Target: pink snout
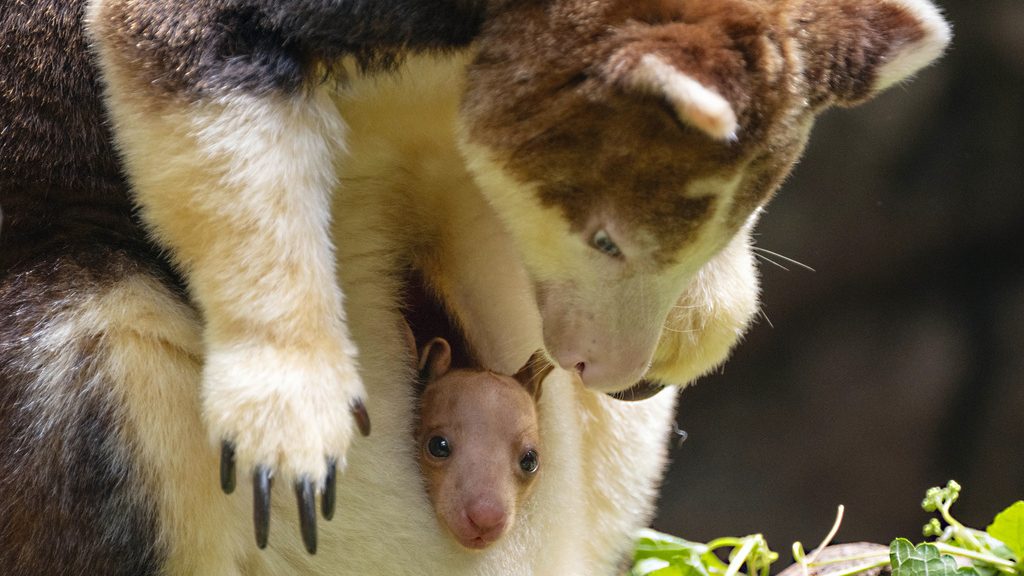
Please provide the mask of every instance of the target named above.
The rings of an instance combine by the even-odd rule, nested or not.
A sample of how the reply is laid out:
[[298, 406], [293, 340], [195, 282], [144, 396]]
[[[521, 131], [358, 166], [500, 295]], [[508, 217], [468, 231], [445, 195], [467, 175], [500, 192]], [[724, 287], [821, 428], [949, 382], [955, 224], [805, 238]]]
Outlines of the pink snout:
[[[606, 322], [587, 312], [572, 308], [559, 308], [560, 301], [549, 299], [542, 304], [543, 330], [544, 345], [548, 353], [563, 369], [577, 372], [588, 389], [609, 393], [617, 392], [630, 388], [643, 378], [650, 366], [659, 337], [663, 316], [657, 315], [651, 316], [662, 320], [649, 319], [650, 314], [640, 313], [625, 316], [629, 321], [615, 318]], [[651, 330], [645, 329], [652, 326], [660, 327]]]
[[453, 533], [461, 545], [473, 549], [481, 549], [485, 548], [499, 539], [507, 529], [509, 516], [506, 507], [494, 498], [482, 497], [470, 501], [463, 510], [461, 516], [453, 527]]
[[650, 365], [650, 359], [645, 355], [613, 355], [603, 358], [597, 354], [586, 355], [575, 351], [557, 352], [553, 351], [556, 361], [563, 369], [577, 372], [585, 386], [590, 389], [603, 392], [618, 392], [631, 387], [643, 378]]

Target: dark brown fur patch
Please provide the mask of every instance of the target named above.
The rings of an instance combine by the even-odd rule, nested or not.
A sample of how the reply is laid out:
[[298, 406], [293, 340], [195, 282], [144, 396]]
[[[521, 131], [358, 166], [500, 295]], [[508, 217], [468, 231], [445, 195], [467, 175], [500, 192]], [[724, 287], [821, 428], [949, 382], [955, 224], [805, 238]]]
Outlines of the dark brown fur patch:
[[[575, 228], [582, 228], [597, 210], [609, 211], [628, 225], [646, 229], [658, 236], [663, 254], [673, 254], [689, 240], [714, 209], [717, 198], [688, 196], [688, 184], [710, 178], [730, 179], [759, 149], [779, 110], [788, 101], [780, 47], [773, 43], [769, 17], [750, 2], [607, 2], [601, 12], [591, 3], [580, 1], [552, 5], [534, 3], [515, 14], [489, 22], [482, 35], [480, 55], [469, 71], [469, 91], [464, 104], [473, 140], [499, 152], [499, 157], [521, 181], [538, 183], [544, 203], [559, 207]], [[731, 102], [740, 117], [741, 129], [738, 142], [718, 142], [696, 129], [682, 124], [669, 106], [658, 97], [634, 92], [623, 85], [622, 74], [648, 53], [655, 54], [717, 90]], [[771, 191], [762, 189], [762, 200]]]
[[[463, 108], [472, 141], [485, 146], [520, 181], [537, 185], [544, 203], [559, 208], [577, 230], [602, 212], [613, 214], [628, 226], [642, 227], [658, 238], [663, 255], [673, 253], [693, 239], [717, 199], [688, 196], [688, 184], [710, 178], [742, 178], [723, 233], [735, 231], [757, 207], [763, 205], [786, 176], [803, 150], [813, 116], [830, 103], [853, 104], [873, 94], [879, 68], [889, 56], [924, 35], [920, 22], [903, 7], [885, 2], [816, 0], [781, 2], [754, 0], [621, 0], [603, 2], [567, 1], [511, 3], [485, 25], [478, 44], [481, 52], [471, 68]], [[640, 60], [650, 53], [723, 96], [735, 111], [739, 125], [736, 142], [717, 141], [679, 121], [670, 107], [657, 96], [639, 93], [624, 81]]]
[[899, 50], [907, 44], [921, 40], [926, 34], [920, 22], [903, 7], [881, 2], [872, 3], [828, 0], [809, 0], [808, 6], [794, 22], [798, 29], [793, 32], [801, 39], [807, 64], [805, 75], [814, 103], [820, 106], [835, 102], [844, 105], [854, 105], [872, 96], [879, 68], [885, 61], [886, 56]]
[[84, 5], [83, 0], [28, 0], [5, 3], [0, 13], [0, 205], [3, 211], [3, 225], [0, 229], [0, 272], [28, 259], [45, 248], [92, 241], [84, 238], [104, 237], [111, 241], [138, 244], [145, 240], [134, 219], [128, 193], [103, 116], [98, 84], [89, 56], [81, 22]]
[[[148, 270], [127, 252], [79, 245], [63, 254], [23, 263], [0, 276], [0, 426], [0, 573], [28, 576], [62, 574], [154, 575], [160, 573], [164, 553], [158, 540], [155, 505], [149, 498], [129, 439], [120, 431], [120, 411], [109, 393], [117, 387], [96, 370], [106, 351], [98, 334], [68, 338], [60, 342], [40, 340], [59, 328], [59, 315], [78, 306], [123, 275]], [[62, 380], [39, 383], [40, 373], [31, 368], [41, 362], [70, 366]]]
[[417, 351], [422, 350], [430, 340], [437, 337], [444, 338], [451, 346], [451, 369], [479, 369], [480, 365], [455, 316], [443, 299], [428, 283], [423, 274], [417, 270], [410, 270], [406, 275], [403, 292], [403, 318], [412, 331]]
[[443, 50], [466, 45], [475, 36], [483, 16], [482, 0], [247, 0], [111, 0], [105, 3], [97, 28], [101, 37], [122, 61], [121, 66], [135, 76], [138, 86], [154, 90], [158, 94], [191, 100], [235, 93], [262, 95], [273, 92], [290, 92], [324, 79], [324, 71], [333, 69], [341, 58], [355, 57], [362, 70], [377, 71], [391, 68], [408, 52]]

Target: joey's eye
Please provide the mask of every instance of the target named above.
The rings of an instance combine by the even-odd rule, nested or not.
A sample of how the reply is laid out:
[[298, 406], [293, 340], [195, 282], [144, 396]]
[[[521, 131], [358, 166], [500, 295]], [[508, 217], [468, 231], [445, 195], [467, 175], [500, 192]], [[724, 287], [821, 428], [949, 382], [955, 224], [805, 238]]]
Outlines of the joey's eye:
[[445, 438], [441, 436], [432, 436], [427, 443], [427, 449], [430, 455], [439, 459], [444, 459], [449, 457], [451, 453], [451, 447], [449, 441]]
[[537, 452], [531, 449], [526, 451], [522, 456], [520, 460], [519, 465], [522, 471], [527, 474], [533, 474], [539, 469], [539, 458]]
[[618, 245], [614, 242], [606, 231], [602, 229], [596, 232], [591, 241], [592, 246], [599, 251], [611, 257], [618, 258], [622, 257], [622, 253]]

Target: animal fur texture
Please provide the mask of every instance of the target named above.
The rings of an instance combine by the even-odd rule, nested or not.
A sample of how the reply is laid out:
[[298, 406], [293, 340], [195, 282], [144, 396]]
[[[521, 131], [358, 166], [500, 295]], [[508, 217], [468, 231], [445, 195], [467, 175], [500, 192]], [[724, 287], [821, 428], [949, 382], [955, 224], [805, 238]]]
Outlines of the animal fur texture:
[[[927, 0], [603, 0], [499, 1], [29, 0], [0, 8], [0, 207], [0, 569], [15, 574], [614, 574], [628, 551], [631, 533], [650, 519], [675, 399], [670, 391], [630, 405], [593, 392], [620, 390], [638, 381], [683, 385], [722, 362], [756, 310], [757, 282], [748, 242], [759, 211], [801, 153], [814, 116], [831, 105], [854, 105], [930, 63], [948, 43], [948, 26]], [[409, 441], [414, 407], [399, 311], [408, 267], [420, 268], [486, 366], [510, 374], [540, 347], [565, 368], [547, 378], [539, 408], [546, 467], [508, 535], [480, 554], [461, 550], [436, 524]], [[302, 552], [291, 484], [300, 477], [322, 482], [329, 457], [346, 458], [334, 521], [321, 523], [318, 555]], [[260, 552], [252, 541], [251, 486], [244, 480], [230, 497], [218, 489], [218, 443], [233, 440], [243, 480], [256, 463], [275, 467], [270, 547]], [[353, 442], [351, 408], [363, 401], [373, 417], [373, 435]]]

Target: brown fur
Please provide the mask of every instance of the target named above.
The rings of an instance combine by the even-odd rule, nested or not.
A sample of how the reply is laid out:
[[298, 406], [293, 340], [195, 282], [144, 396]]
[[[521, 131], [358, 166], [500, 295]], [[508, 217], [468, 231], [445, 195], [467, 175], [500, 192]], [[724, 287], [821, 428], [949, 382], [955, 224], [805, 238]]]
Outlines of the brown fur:
[[[900, 6], [874, 1], [808, 1], [768, 2], [761, 0], [620, 0], [605, 2], [569, 0], [558, 2], [530, 2], [495, 16], [486, 24], [479, 43], [481, 52], [469, 71], [469, 86], [463, 107], [471, 141], [485, 145], [522, 182], [539, 183], [544, 203], [559, 207], [578, 230], [594, 211], [606, 211], [656, 234], [665, 255], [674, 253], [692, 238], [717, 200], [714, 196], [692, 197], [686, 193], [688, 183], [716, 176], [725, 178], [744, 172], [729, 218], [733, 232], [773, 193], [802, 152], [813, 115], [831, 103], [852, 104], [869, 96], [879, 67], [891, 53], [922, 37], [921, 23]], [[658, 97], [631, 90], [624, 80], [644, 54], [655, 54], [726, 99], [736, 113], [739, 126], [736, 142], [718, 141], [682, 122]]]
[[866, 3], [870, 9], [855, 11], [849, 9], [847, 3], [824, 0], [807, 1], [809, 7], [791, 24], [804, 49], [805, 61], [812, 64], [806, 68], [804, 75], [810, 89], [813, 105], [826, 105], [832, 101], [845, 106], [857, 104], [872, 96], [878, 69], [886, 55], [922, 38], [924, 33], [918, 20], [901, 7], [876, 1]]
[[0, 275], [13, 266], [32, 266], [37, 258], [49, 258], [88, 246], [117, 246], [137, 250], [145, 247], [143, 235], [132, 215], [127, 186], [119, 170], [109, 131], [104, 123], [98, 83], [80, 23], [82, 0], [35, 0], [31, 2], [5, 2], [0, 14], [0, 201], [4, 217], [0, 233]]
[[[708, 215], [715, 197], [690, 198], [681, 194], [689, 181], [735, 172], [745, 161], [770, 108], [776, 108], [778, 78], [761, 79], [762, 71], [780, 68], [778, 52], [762, 46], [765, 23], [745, 2], [715, 2], [712, 8], [701, 8], [702, 2], [678, 3], [667, 9], [668, 3], [609, 3], [608, 13], [595, 13], [582, 2], [562, 2], [540, 13], [495, 19], [485, 31], [480, 55], [470, 71], [470, 88], [463, 111], [471, 120], [471, 138], [505, 154], [508, 166], [523, 182], [542, 182], [541, 192], [546, 203], [559, 206], [577, 227], [583, 226], [589, 212], [578, 207], [592, 205], [611, 210], [624, 220], [657, 231], [673, 230], [670, 241], [661, 245], [665, 254], [675, 253]], [[628, 70], [642, 54], [652, 51], [671, 54], [683, 66], [697, 66], [696, 79], [726, 84], [745, 124], [739, 143], [717, 142], [674, 118], [674, 113], [654, 97], [627, 93], [620, 85], [622, 70]], [[648, 5], [653, 9], [646, 23], [640, 23], [630, 16]], [[538, 28], [527, 34], [520, 31], [524, 18]], [[509, 95], [508, 77], [520, 79]], [[686, 22], [673, 21], [685, 12]], [[746, 80], [755, 86], [740, 85], [739, 80]], [[506, 95], [496, 99], [497, 90]]]
[[241, 92], [252, 94], [292, 92], [323, 80], [323, 70], [337, 70], [342, 57], [354, 56], [363, 70], [391, 69], [407, 52], [448, 49], [466, 44], [479, 27], [483, 4], [476, 0], [351, 0], [343, 3], [318, 0], [247, 0], [243, 1], [211, 0], [114, 0], [107, 2], [98, 29], [139, 82], [153, 97], [191, 100]]

